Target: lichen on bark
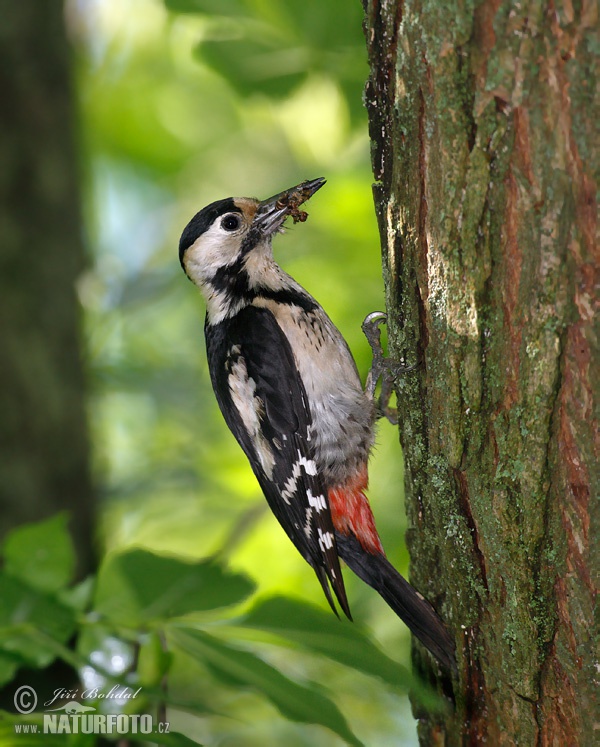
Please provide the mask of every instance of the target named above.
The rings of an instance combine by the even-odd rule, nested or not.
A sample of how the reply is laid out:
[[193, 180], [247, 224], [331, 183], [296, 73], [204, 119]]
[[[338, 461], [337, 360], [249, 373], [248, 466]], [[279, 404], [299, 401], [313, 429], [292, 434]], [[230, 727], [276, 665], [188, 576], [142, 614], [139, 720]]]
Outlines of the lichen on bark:
[[[419, 713], [422, 744], [591, 744], [596, 642], [593, 638], [594, 559], [592, 541], [591, 469], [596, 452], [590, 367], [598, 346], [592, 316], [596, 225], [593, 158], [597, 153], [592, 36], [598, 9], [591, 3], [557, 5], [533, 1], [521, 5], [493, 0], [472, 4], [370, 0], [365, 3], [365, 29], [371, 72], [365, 93], [371, 134], [375, 205], [380, 229], [391, 349], [396, 356], [421, 366], [398, 383], [400, 436], [404, 452], [412, 581], [432, 601], [457, 637], [461, 672], [453, 687], [454, 710], [446, 716]], [[431, 677], [436, 668], [421, 650], [415, 651], [417, 665]]]

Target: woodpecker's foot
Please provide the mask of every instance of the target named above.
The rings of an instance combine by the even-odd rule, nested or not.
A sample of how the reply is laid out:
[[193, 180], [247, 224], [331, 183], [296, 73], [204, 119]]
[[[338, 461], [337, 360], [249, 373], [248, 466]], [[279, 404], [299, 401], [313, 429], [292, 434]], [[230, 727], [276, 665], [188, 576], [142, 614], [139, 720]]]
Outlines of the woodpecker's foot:
[[387, 320], [387, 315], [383, 312], [372, 312], [363, 320], [362, 329], [372, 350], [373, 357], [371, 366], [365, 384], [365, 391], [371, 399], [375, 400], [375, 392], [379, 379], [381, 379], [381, 393], [377, 401], [377, 418], [386, 417], [391, 424], [396, 425], [398, 421], [397, 409], [390, 407], [389, 403], [392, 395], [395, 381], [400, 374], [412, 371], [418, 366], [414, 365], [406, 367], [384, 356], [381, 341], [381, 332], [380, 327], [381, 323]]

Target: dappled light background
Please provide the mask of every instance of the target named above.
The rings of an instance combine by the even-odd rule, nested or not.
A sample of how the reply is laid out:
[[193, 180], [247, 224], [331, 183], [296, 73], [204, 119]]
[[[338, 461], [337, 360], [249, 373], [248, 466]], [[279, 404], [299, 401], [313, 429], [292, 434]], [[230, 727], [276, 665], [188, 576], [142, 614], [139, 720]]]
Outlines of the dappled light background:
[[[275, 255], [282, 266], [319, 299], [347, 339], [364, 378], [371, 356], [359, 326], [366, 313], [384, 307], [379, 244], [372, 201], [367, 122], [361, 99], [367, 72], [360, 1], [312, 0], [298, 4], [275, 0], [68, 0], [68, 22], [77, 50], [90, 265], [79, 285], [93, 395], [90, 407], [96, 478], [104, 499], [100, 543], [108, 551], [134, 545], [199, 558], [215, 555], [256, 580], [260, 596], [283, 593], [327, 607], [313, 573], [272, 518], [245, 459], [219, 414], [210, 386], [202, 333], [204, 310], [200, 295], [180, 270], [177, 249], [180, 233], [190, 217], [207, 203], [227, 196], [268, 196], [308, 178], [325, 176], [329, 182], [308, 205], [309, 220], [275, 239]], [[343, 742], [322, 728], [291, 725], [256, 694], [216, 686], [206, 671], [191, 671], [188, 665], [179, 668], [172, 687], [199, 690], [216, 713], [205, 720], [172, 713], [171, 722], [201, 742], [223, 745], [334, 745]], [[317, 680], [331, 693], [357, 735], [369, 746], [417, 744], [408, 699], [367, 676], [320, 659], [273, 646], [259, 651], [292, 678]], [[406, 574], [401, 458], [395, 429], [382, 422], [371, 466], [370, 499], [391, 561]], [[368, 629], [391, 657], [408, 666], [409, 633], [377, 595], [346, 572], [355, 623]]]

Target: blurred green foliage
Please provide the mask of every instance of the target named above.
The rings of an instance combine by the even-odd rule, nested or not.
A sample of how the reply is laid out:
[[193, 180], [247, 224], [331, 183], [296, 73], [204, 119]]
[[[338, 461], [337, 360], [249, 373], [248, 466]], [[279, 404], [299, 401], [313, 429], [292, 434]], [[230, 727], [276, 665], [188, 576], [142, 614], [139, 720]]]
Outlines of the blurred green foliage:
[[[213, 719], [216, 713], [206, 680], [234, 691], [254, 690], [292, 722], [325, 727], [351, 745], [362, 746], [330, 694], [332, 689], [306, 679], [301, 684], [264, 660], [265, 649], [285, 646], [309, 656], [326, 657], [359, 673], [377, 676], [391, 688], [405, 691], [413, 683], [408, 672], [378, 649], [356, 626], [335, 620], [327, 611], [283, 597], [249, 600], [256, 586], [247, 576], [228, 570], [212, 560], [191, 561], [138, 548], [109, 553], [101, 563], [97, 577], [73, 586], [74, 563], [65, 566], [64, 557], [74, 558], [74, 550], [63, 516], [15, 529], [5, 540], [0, 575], [0, 597], [3, 601], [0, 617], [0, 688], [12, 680], [18, 668], [42, 669], [58, 658], [80, 671], [82, 685], [76, 692], [51, 702], [46, 693], [37, 693], [46, 713], [64, 705], [61, 701], [79, 697], [86, 708], [100, 713], [153, 714], [157, 722], [172, 719], [173, 712]], [[0, 712], [0, 744], [11, 744], [15, 726], [43, 726], [41, 711], [26, 718]], [[192, 663], [201, 669], [201, 685], [182, 687], [176, 661], [189, 673]], [[197, 744], [172, 727], [167, 738], [153, 737], [158, 743], [178, 747]], [[102, 699], [112, 686], [137, 693], [134, 699], [120, 701]], [[64, 736], [64, 744], [73, 747], [95, 744], [93, 735]], [[45, 563], [43, 574], [33, 574], [35, 563]], [[141, 740], [135, 733], [127, 736], [131, 743]], [[36, 556], [15, 549], [28, 547]], [[417, 688], [422, 698], [428, 694]], [[53, 682], [50, 693], [57, 689]]]
[[[243, 455], [223, 422], [211, 392], [204, 350], [202, 301], [181, 271], [177, 257], [178, 236], [190, 217], [208, 202], [230, 195], [267, 196], [306, 179], [324, 175], [329, 183], [309, 204], [310, 219], [276, 240], [275, 253], [284, 268], [320, 300], [348, 340], [364, 376], [371, 356], [359, 326], [366, 313], [383, 307], [379, 244], [372, 202], [368, 134], [361, 93], [368, 73], [360, 1], [308, 0], [300, 4], [268, 0], [67, 0], [67, 16], [76, 45], [90, 267], [80, 282], [92, 391], [90, 412], [97, 482], [105, 499], [101, 533], [103, 560], [97, 583], [67, 588], [68, 556], [49, 558], [43, 589], [28, 588], [33, 577], [14, 546], [6, 545], [7, 570], [23, 569], [8, 582], [14, 594], [29, 594], [33, 604], [64, 607], [66, 637], [81, 621], [72, 610], [96, 611], [98, 624], [87, 618], [80, 635], [77, 664], [118, 654], [128, 662], [134, 645], [149, 694], [159, 695], [161, 678], [169, 671], [169, 716], [175, 728], [206, 744], [248, 746], [283, 743], [299, 747], [365, 742], [371, 746], [416, 744], [415, 732], [406, 696], [407, 673], [409, 644], [407, 629], [372, 591], [345, 573], [356, 625], [338, 622], [327, 609], [314, 575], [272, 518]], [[371, 463], [371, 500], [390, 559], [405, 573], [408, 560], [403, 542], [401, 457], [394, 429], [382, 423], [378, 447]], [[307, 690], [327, 699], [326, 715], [309, 714]], [[206, 617], [182, 629], [172, 621], [193, 611]], [[240, 619], [223, 621], [222, 605], [240, 603]], [[390, 660], [360, 631], [368, 628], [391, 655]], [[212, 599], [215, 578], [233, 596]], [[199, 580], [212, 586], [203, 606], [197, 594]], [[320, 728], [294, 724], [294, 720], [323, 724], [341, 736]], [[0, 651], [0, 665], [14, 669], [15, 661]], [[174, 599], [162, 599], [160, 589], [175, 588]], [[61, 531], [60, 521], [42, 531]], [[41, 666], [43, 646], [34, 654]], [[256, 584], [259, 597], [248, 597]]]

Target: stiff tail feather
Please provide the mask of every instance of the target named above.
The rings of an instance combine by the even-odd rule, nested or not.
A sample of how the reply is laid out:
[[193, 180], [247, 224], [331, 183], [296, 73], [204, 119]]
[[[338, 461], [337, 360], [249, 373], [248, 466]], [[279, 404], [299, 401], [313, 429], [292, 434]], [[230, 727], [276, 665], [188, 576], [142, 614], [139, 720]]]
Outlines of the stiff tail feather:
[[444, 625], [431, 605], [396, 571], [383, 554], [372, 554], [365, 551], [354, 535], [336, 532], [336, 539], [339, 555], [356, 575], [379, 593], [386, 602], [405, 623], [410, 630], [444, 667], [453, 672], [457, 672], [454, 643]]

